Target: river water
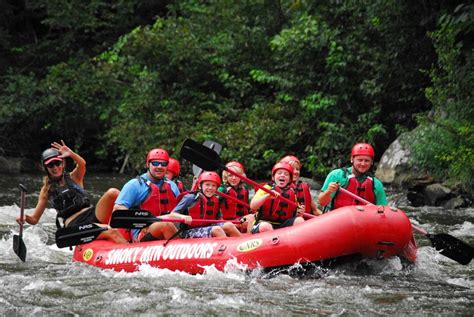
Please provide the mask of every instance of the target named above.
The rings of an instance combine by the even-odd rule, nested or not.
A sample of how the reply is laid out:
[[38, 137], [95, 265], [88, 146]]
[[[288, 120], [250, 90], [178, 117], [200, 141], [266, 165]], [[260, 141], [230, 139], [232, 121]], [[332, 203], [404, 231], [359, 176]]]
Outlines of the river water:
[[[474, 263], [463, 266], [437, 253], [426, 238], [417, 235], [418, 259], [415, 265], [405, 267], [398, 258], [382, 260], [366, 260], [332, 269], [316, 269], [313, 273], [298, 277], [282, 274], [270, 277], [263, 272], [245, 273], [237, 268], [224, 273], [208, 267], [205, 274], [194, 276], [184, 273], [145, 267], [134, 273], [118, 273], [71, 262], [72, 251], [68, 249], [58, 249], [54, 243], [55, 213], [48, 209], [38, 225], [25, 227], [23, 239], [27, 249], [26, 263], [21, 262], [12, 249], [13, 235], [19, 233], [15, 219], [19, 214], [19, 183], [26, 185], [28, 189], [26, 213], [32, 212], [37, 199], [41, 180], [40, 175], [0, 175], [0, 316], [87, 315], [191, 315], [204, 316], [271, 315], [370, 316], [403, 315], [472, 316], [474, 312]], [[430, 207], [415, 208], [408, 205], [404, 193], [388, 191], [390, 205], [396, 205], [406, 212], [413, 222], [432, 233], [449, 233], [472, 245], [474, 241], [474, 208], [452, 210]], [[109, 186], [121, 187], [128, 178], [123, 176], [103, 175], [87, 175], [85, 186], [96, 200]]]

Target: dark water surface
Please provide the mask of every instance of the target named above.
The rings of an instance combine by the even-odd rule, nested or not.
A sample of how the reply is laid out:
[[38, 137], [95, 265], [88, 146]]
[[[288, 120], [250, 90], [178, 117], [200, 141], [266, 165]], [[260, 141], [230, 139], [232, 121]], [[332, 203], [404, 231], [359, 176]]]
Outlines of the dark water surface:
[[[135, 273], [120, 273], [102, 270], [82, 264], [71, 262], [72, 251], [68, 249], [58, 249], [54, 243], [54, 211], [48, 209], [38, 225], [25, 227], [24, 240], [27, 250], [27, 259], [25, 263], [21, 262], [12, 250], [13, 236], [19, 231], [15, 219], [19, 214], [19, 196], [18, 183], [24, 183], [29, 189], [26, 212], [32, 212], [41, 184], [41, 175], [0, 175], [0, 307], [0, 316], [86, 315], [196, 315], [200, 316], [273, 315], [312, 315], [331, 316], [378, 315], [472, 316], [474, 312], [474, 263], [463, 266], [437, 253], [424, 237], [416, 236], [419, 247], [418, 262], [405, 269], [398, 258], [379, 261], [367, 260], [330, 270], [318, 269], [312, 274], [297, 278], [283, 274], [270, 278], [262, 272], [243, 273], [237, 266], [232, 271], [221, 273], [210, 267], [205, 274], [194, 276], [184, 273], [145, 267]], [[449, 210], [430, 207], [413, 208], [408, 205], [403, 193], [393, 192], [389, 194], [390, 204], [400, 206], [415, 223], [433, 233], [446, 232], [474, 245], [474, 209]], [[121, 187], [128, 177], [108, 175], [87, 175], [85, 186], [96, 200], [109, 186]]]

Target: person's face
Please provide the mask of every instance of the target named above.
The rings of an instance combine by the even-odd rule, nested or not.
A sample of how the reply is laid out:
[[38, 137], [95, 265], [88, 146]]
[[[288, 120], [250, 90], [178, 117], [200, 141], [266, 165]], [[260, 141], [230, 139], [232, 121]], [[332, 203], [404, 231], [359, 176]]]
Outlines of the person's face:
[[295, 183], [299, 180], [300, 174], [300, 168], [298, 164], [292, 164], [293, 170], [293, 182], [295, 182]]
[[207, 197], [211, 197], [216, 193], [217, 189], [217, 183], [210, 181], [205, 181], [201, 183], [201, 189], [205, 196]]
[[48, 171], [51, 178], [56, 179], [62, 177], [64, 165], [63, 166], [63, 161], [55, 160], [46, 165], [46, 167]]
[[352, 157], [352, 163], [354, 170], [357, 174], [365, 174], [369, 170], [372, 165], [372, 159], [370, 156], [364, 155], [357, 155], [359, 156]]
[[[232, 174], [228, 173], [227, 174], [227, 181], [230, 185], [234, 187], [238, 185], [240, 182], [241, 181], [240, 178]], [[234, 166], [233, 166], [228, 169], [232, 169], [235, 172], [242, 175], [243, 174], [241, 170], [238, 168]]]
[[283, 188], [287, 186], [290, 182], [290, 174], [287, 170], [283, 169], [279, 169], [275, 172], [274, 177], [274, 181], [277, 186]]
[[168, 170], [167, 170], [165, 174], [166, 178], [167, 178], [171, 180], [175, 177], [173, 172], [172, 172]]
[[149, 171], [150, 176], [157, 180], [161, 180], [165, 175], [167, 171], [168, 162], [159, 160], [152, 160], [154, 161], [150, 161], [148, 165]]

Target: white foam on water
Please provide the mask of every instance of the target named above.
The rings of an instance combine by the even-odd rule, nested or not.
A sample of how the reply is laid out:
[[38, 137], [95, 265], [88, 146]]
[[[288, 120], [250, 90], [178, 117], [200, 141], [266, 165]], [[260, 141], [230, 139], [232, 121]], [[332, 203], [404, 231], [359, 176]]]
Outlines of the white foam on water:
[[449, 232], [452, 235], [456, 237], [474, 236], [474, 224], [468, 221], [464, 221], [463, 223], [455, 226], [455, 229]]
[[460, 278], [450, 278], [445, 281], [448, 283], [454, 285], [465, 287], [471, 289], [471, 290], [474, 289], [474, 280], [471, 279], [471, 280]]

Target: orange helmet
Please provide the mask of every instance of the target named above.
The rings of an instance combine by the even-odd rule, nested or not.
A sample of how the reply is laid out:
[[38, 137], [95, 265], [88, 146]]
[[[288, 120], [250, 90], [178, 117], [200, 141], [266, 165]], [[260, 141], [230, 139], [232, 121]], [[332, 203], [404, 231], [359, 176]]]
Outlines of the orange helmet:
[[299, 159], [295, 156], [291, 155], [288, 155], [284, 157], [280, 160], [280, 162], [284, 162], [289, 164], [296, 163], [300, 166], [299, 167], [300, 169], [302, 165]]
[[157, 148], [149, 151], [147, 155], [146, 161], [147, 165], [150, 161], [155, 160], [160, 160], [164, 161], [169, 162], [169, 155], [167, 151], [163, 149], [159, 148]]
[[292, 179], [294, 170], [292, 166], [289, 163], [283, 162], [280, 161], [273, 166], [272, 171], [272, 178], [278, 169], [283, 169], [289, 172], [290, 174], [290, 179]]
[[351, 152], [351, 156], [364, 155], [370, 156], [373, 159], [375, 155], [375, 152], [373, 148], [370, 144], [366, 143], [358, 143], [354, 145]]
[[169, 158], [168, 171], [172, 172], [176, 176], [178, 176], [180, 172], [180, 165], [179, 161], [173, 158]]
[[245, 173], [245, 170], [243, 164], [239, 163], [241, 162], [235, 161], [232, 161], [228, 162], [225, 166], [228, 168], [233, 167], [237, 167], [242, 170], [243, 173]]
[[220, 184], [221, 183], [219, 175], [215, 172], [211, 171], [205, 171], [203, 172], [202, 172], [198, 179], [198, 185], [201, 185], [202, 182], [207, 181], [211, 181], [216, 183], [218, 187]]

